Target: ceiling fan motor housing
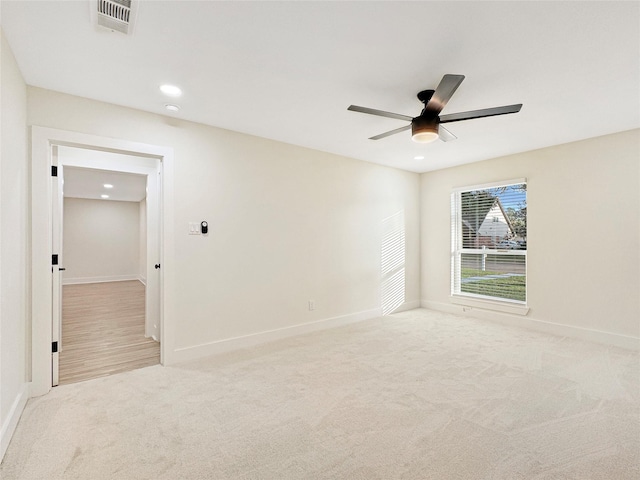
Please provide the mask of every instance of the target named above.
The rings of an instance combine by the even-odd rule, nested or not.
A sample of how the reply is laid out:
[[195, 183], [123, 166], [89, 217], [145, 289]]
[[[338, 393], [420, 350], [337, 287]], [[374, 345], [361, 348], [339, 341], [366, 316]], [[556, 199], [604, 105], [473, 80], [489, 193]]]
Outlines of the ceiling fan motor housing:
[[424, 91], [420, 91], [417, 95], [417, 97], [426, 107], [426, 105], [432, 97], [435, 92], [434, 90], [422, 90]]

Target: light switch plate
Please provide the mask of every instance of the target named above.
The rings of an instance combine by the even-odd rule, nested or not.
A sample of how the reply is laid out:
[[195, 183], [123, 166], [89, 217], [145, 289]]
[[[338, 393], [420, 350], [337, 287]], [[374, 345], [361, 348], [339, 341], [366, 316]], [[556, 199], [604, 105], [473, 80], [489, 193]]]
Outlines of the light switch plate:
[[200, 223], [198, 222], [189, 222], [189, 235], [199, 235], [201, 234], [200, 227]]

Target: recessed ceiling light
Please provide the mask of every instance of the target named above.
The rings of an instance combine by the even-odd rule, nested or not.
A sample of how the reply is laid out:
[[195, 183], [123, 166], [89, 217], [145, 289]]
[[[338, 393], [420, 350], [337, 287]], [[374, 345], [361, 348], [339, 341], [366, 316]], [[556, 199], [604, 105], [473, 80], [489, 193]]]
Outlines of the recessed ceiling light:
[[175, 112], [179, 111], [180, 109], [181, 108], [177, 105], [173, 104], [165, 104], [165, 108], [170, 111]]
[[422, 160], [426, 157], [419, 155], [421, 156], [415, 156], [414, 159], [417, 160]]
[[172, 85], [165, 84], [165, 85], [160, 86], [160, 90], [166, 95], [173, 97], [178, 97], [182, 95], [182, 91], [179, 87]]
[[101, 198], [105, 199], [109, 198], [109, 195], [103, 194], [102, 193]]
[[113, 185], [111, 184], [104, 184], [103, 187], [109, 189], [113, 188]]

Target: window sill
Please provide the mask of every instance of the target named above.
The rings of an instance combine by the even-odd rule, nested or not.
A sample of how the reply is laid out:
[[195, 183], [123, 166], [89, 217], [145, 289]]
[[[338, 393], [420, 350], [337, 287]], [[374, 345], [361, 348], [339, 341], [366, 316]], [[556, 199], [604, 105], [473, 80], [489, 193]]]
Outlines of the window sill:
[[457, 305], [460, 305], [469, 307], [495, 311], [517, 315], [526, 316], [530, 309], [525, 305], [507, 302], [502, 302], [473, 298], [461, 295], [452, 295], [450, 298], [450, 302]]

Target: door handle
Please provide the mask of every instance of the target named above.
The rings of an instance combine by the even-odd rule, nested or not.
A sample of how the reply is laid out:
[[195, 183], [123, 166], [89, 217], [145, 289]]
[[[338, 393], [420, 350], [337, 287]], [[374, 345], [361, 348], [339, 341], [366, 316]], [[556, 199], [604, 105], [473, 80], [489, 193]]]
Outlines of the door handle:
[[160, 269], [160, 264], [155, 264], [155, 269]]
[[66, 269], [67, 268], [61, 267], [59, 267], [59, 271], [65, 271]]

